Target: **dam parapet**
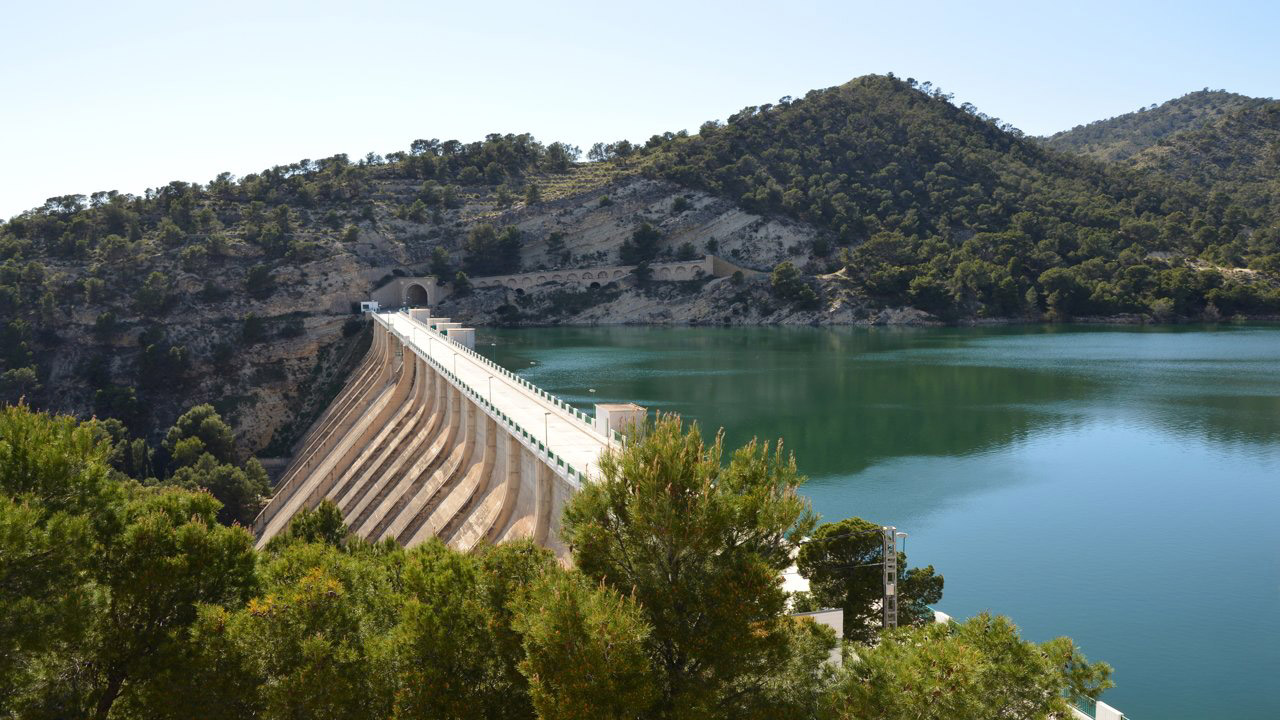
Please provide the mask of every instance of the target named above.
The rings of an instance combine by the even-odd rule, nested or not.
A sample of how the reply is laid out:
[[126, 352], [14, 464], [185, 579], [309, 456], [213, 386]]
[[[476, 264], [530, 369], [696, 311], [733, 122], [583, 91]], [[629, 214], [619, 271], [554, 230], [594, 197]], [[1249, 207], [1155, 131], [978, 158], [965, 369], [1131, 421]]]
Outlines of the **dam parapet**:
[[432, 318], [427, 307], [393, 312], [372, 313], [374, 338], [365, 358], [338, 395], [301, 440], [270, 501], [256, 519], [253, 528], [259, 548], [284, 531], [294, 515], [327, 499], [337, 504], [351, 532], [372, 542], [391, 537], [407, 547], [436, 536], [455, 548], [467, 550], [479, 543], [530, 538], [566, 559], [567, 551], [559, 539], [560, 510], [569, 496], [597, 473], [600, 454], [622, 447], [621, 428], [644, 418], [644, 408], [628, 404], [598, 405], [595, 418], [474, 351], [474, 330], [445, 318]]

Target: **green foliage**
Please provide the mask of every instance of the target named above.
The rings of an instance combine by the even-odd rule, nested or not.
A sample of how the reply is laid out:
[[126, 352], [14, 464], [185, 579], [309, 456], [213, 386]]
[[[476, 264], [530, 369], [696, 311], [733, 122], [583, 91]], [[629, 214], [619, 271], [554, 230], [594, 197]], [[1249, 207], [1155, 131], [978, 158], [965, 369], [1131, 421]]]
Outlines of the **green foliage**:
[[[850, 648], [843, 671], [824, 662], [836, 641], [831, 631], [808, 620], [787, 618], [777, 577], [812, 523], [793, 464], [768, 446], [749, 444], [723, 464], [720, 439], [710, 446], [667, 417], [601, 464], [601, 476], [572, 499], [564, 527], [578, 569], [561, 567], [549, 552], [525, 540], [458, 553], [435, 539], [407, 551], [390, 541], [372, 544], [349, 535], [337, 506], [328, 501], [296, 515], [285, 532], [257, 554], [247, 531], [215, 523], [221, 504], [211, 494], [170, 487], [143, 487], [119, 474], [138, 448], [120, 422], [79, 422], [11, 406], [0, 412], [0, 701], [3, 716], [182, 719], [435, 718], [506, 720], [601, 718], [986, 718], [997, 707], [1014, 717], [1057, 717], [1067, 697], [1094, 697], [1109, 684], [1109, 667], [1088, 663], [1065, 637], [1039, 645], [1022, 641], [1009, 621], [984, 615], [962, 624], [898, 629], [873, 646]], [[165, 446], [175, 448], [192, 439], [224, 445], [227, 434], [210, 410], [197, 407], [179, 419]], [[176, 472], [210, 476], [229, 468], [205, 453]]]
[[206, 452], [193, 462], [178, 467], [170, 478], [169, 482], [180, 487], [208, 490], [221, 504], [217, 514], [217, 520], [224, 525], [238, 524], [249, 527], [264, 504], [266, 495], [269, 491], [266, 472], [256, 459], [251, 459], [243, 470], [228, 463], [220, 463]]
[[[1153, 147], [1134, 158], [1201, 183], [1198, 189], [1161, 174], [1138, 174], [1055, 153], [966, 104], [957, 109], [942, 92], [891, 77], [869, 76], [778, 105], [749, 107], [731, 117], [726, 125], [706, 123], [697, 137], [659, 139], [648, 152], [647, 172], [724, 196], [751, 211], [787, 215], [806, 221], [835, 243], [856, 248], [847, 272], [855, 290], [874, 306], [911, 304], [944, 317], [1016, 317], [1039, 312], [1025, 301], [1033, 288], [1056, 318], [1144, 312], [1168, 297], [1182, 316], [1202, 314], [1209, 302], [1203, 288], [1180, 300], [1159, 282], [1141, 285], [1125, 278], [1129, 268], [1144, 264], [1160, 275], [1187, 270], [1189, 258], [1200, 256], [1219, 266], [1238, 266], [1275, 252], [1275, 170], [1261, 160], [1277, 132], [1275, 103], [1232, 115], [1198, 132], [1169, 137], [1170, 148]], [[1242, 312], [1262, 313], [1280, 311], [1280, 291], [1242, 276], [1234, 282], [1250, 288], [1230, 295]], [[1043, 288], [1040, 277], [1058, 267], [1079, 279], [1079, 288]], [[1055, 289], [1063, 303], [1049, 302]]]
[[858, 659], [851, 663], [830, 703], [833, 718], [882, 718], [889, 720], [986, 720], [997, 707], [1014, 718], [1069, 717], [1068, 696], [1095, 698], [1111, 684], [1109, 666], [1088, 663], [1066, 637], [1038, 645], [1020, 639], [1016, 629], [1006, 618], [981, 614], [970, 621], [899, 629], [886, 634], [877, 646], [858, 649]]
[[262, 507], [269, 489], [267, 474], [261, 464], [252, 457], [241, 467], [236, 467], [237, 449], [233, 432], [211, 405], [205, 404], [193, 407], [177, 419], [164, 437], [163, 448], [169, 458], [170, 484], [193, 490], [206, 490], [221, 503], [217, 515], [218, 522], [228, 525], [235, 523], [248, 526]]
[[[557, 231], [549, 234], [546, 241], [546, 251], [549, 261], [562, 264], [568, 263], [571, 258], [571, 254], [567, 248], [564, 239], [566, 235], [562, 232]], [[1278, 262], [1276, 267], [1280, 267], [1280, 262]]]
[[636, 265], [650, 262], [657, 257], [662, 236], [650, 223], [644, 222], [636, 228], [631, 237], [623, 242], [619, 251], [621, 263], [628, 265]]
[[1268, 101], [1219, 90], [1206, 89], [1187, 94], [1154, 107], [1145, 107], [1133, 112], [1075, 127], [1044, 139], [1046, 145], [1056, 150], [1086, 155], [1102, 161], [1123, 161], [1177, 133], [1202, 128], [1238, 111], [1262, 106]]
[[171, 282], [167, 275], [158, 271], [154, 271], [148, 275], [146, 279], [135, 293], [135, 306], [138, 311], [147, 315], [158, 315], [164, 312], [171, 299]]
[[564, 173], [577, 161], [581, 154], [579, 147], [564, 143], [556, 142], [547, 146], [545, 155], [543, 159], [543, 167], [551, 172]]
[[448, 278], [453, 275], [451, 260], [448, 251], [439, 245], [432, 249], [429, 273], [439, 279]]
[[782, 617], [786, 597], [775, 580], [788, 565], [795, 544], [814, 524], [807, 502], [795, 492], [802, 481], [792, 460], [768, 445], [753, 442], [735, 452], [727, 464], [722, 464], [722, 436], [706, 447], [695, 425], [686, 433], [677, 417], [662, 417], [639, 441], [601, 459], [599, 479], [581, 488], [564, 509], [563, 530], [579, 569], [588, 579], [631, 595], [643, 609], [652, 630], [648, 644], [658, 678], [659, 696], [651, 717], [707, 717], [749, 708], [762, 691], [769, 669], [786, 659], [789, 638]]
[[308, 717], [358, 720], [389, 717], [395, 689], [379, 656], [379, 641], [394, 621], [395, 594], [386, 565], [392, 558], [347, 554], [327, 545], [297, 544], [287, 547], [264, 566], [265, 593], [251, 601], [230, 620], [238, 652], [244, 656], [252, 683], [240, 691], [257, 694], [263, 720]]
[[13, 368], [0, 373], [0, 401], [7, 402], [17, 402], [28, 395], [39, 391], [41, 387], [36, 369], [33, 365], [24, 367]]
[[520, 667], [530, 681], [529, 693], [540, 720], [646, 719], [657, 697], [657, 684], [649, 653], [651, 629], [641, 608], [631, 598], [603, 585], [593, 585], [580, 575], [563, 571], [548, 572], [531, 589], [519, 607], [516, 628], [523, 637], [526, 656]]
[[[797, 569], [809, 580], [814, 602], [819, 606], [843, 608], [845, 638], [865, 643], [873, 642], [881, 624], [883, 538], [880, 526], [855, 517], [820, 526], [801, 548], [797, 558]], [[942, 599], [943, 576], [935, 574], [932, 566], [907, 569], [905, 553], [899, 552], [898, 618], [901, 625], [921, 625], [933, 622], [933, 610], [929, 607]]]
[[818, 296], [811, 286], [805, 280], [797, 267], [790, 261], [783, 261], [776, 266], [772, 272], [770, 278], [771, 288], [775, 296], [786, 302], [792, 303], [801, 308], [812, 308], [818, 306]]
[[506, 274], [519, 268], [521, 235], [519, 230], [512, 225], [499, 231], [492, 224], [484, 223], [472, 228], [464, 244], [464, 264], [468, 274], [480, 276]]
[[116, 703], [136, 703], [164, 667], [182, 655], [198, 604], [237, 605], [246, 601], [256, 584], [255, 562], [250, 536], [242, 530], [221, 527], [213, 521], [218, 502], [208, 495], [172, 489], [146, 489], [118, 482], [108, 462], [112, 450], [108, 436], [99, 425], [33, 413], [23, 407], [8, 407], [0, 417], [0, 529], [2, 576], [18, 581], [0, 583], [0, 623], [21, 619], [23, 625], [4, 628], [0, 658], [0, 712], [22, 717], [108, 717]]
[[323, 544], [342, 549], [346, 547], [348, 536], [348, 529], [343, 519], [340, 509], [331, 501], [326, 499], [313, 508], [303, 508], [292, 518], [286, 531], [272, 539], [268, 544], [268, 550], [277, 551], [286, 546], [297, 543]]
[[472, 286], [468, 275], [464, 272], [460, 270], [455, 275], [453, 279], [453, 285], [454, 293], [460, 297], [464, 297], [470, 294], [472, 290]]
[[234, 433], [210, 404], [203, 404], [193, 407], [178, 418], [165, 436], [164, 446], [174, 459], [175, 464], [179, 466], [186, 464], [180, 458], [179, 446], [194, 440], [198, 449], [189, 459], [193, 460], [202, 453], [210, 453], [219, 463], [234, 463], [236, 453]]

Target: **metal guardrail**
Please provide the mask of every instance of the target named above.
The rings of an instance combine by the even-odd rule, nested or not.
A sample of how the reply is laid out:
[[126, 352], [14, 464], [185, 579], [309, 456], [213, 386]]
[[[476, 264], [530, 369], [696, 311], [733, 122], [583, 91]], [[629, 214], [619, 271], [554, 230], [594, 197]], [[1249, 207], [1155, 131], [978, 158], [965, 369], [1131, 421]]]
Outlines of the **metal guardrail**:
[[[543, 458], [551, 469], [577, 488], [588, 475], [584, 470], [576, 468], [565, 458], [553, 452], [547, 445], [488, 400], [477, 390], [471, 387], [384, 319], [373, 313], [374, 317], [394, 336], [417, 355], [426, 361], [454, 385], [464, 392], [491, 417], [500, 422], [534, 454]], [[426, 332], [436, 333], [443, 342], [444, 336], [433, 329], [426, 328]], [[450, 346], [451, 351], [456, 343]], [[465, 350], [462, 346], [456, 346]]]
[[[559, 398], [536, 386], [521, 376], [496, 363], [473, 349], [455, 343], [451, 349], [461, 350], [488, 368], [497, 372], [517, 383], [550, 403], [568, 416], [586, 425], [594, 431], [595, 418], [576, 408]], [[410, 316], [407, 307], [399, 307], [396, 312], [404, 315], [414, 322], [418, 322]], [[427, 330], [441, 334], [428, 325]], [[448, 335], [442, 335], [446, 340]]]

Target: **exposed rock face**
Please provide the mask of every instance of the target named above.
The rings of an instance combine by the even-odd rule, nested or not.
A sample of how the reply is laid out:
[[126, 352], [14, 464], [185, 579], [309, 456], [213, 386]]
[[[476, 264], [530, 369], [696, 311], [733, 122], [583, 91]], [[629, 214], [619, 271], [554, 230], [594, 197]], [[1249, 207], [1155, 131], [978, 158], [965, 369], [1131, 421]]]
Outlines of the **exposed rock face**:
[[[311, 247], [300, 259], [270, 260], [257, 245], [243, 240], [247, 224], [238, 208], [217, 208], [229, 242], [224, 253], [196, 265], [181, 259], [182, 246], [166, 247], [149, 238], [138, 241], [125, 262], [89, 267], [49, 259], [46, 263], [66, 287], [78, 287], [90, 276], [105, 278], [109, 291], [90, 301], [81, 293], [72, 305], [57, 308], [56, 334], [39, 360], [49, 371], [44, 405], [82, 415], [134, 413], [137, 428], [163, 428], [193, 403], [210, 402], [232, 423], [243, 446], [263, 455], [287, 455], [300, 434], [325, 406], [368, 341], [350, 308], [394, 274], [425, 274], [434, 248], [445, 248], [455, 268], [461, 264], [466, 233], [479, 222], [521, 230], [520, 267], [524, 270], [572, 268], [619, 263], [619, 247], [645, 222], [660, 232], [659, 260], [675, 259], [677, 253], [716, 254], [743, 267], [766, 271], [787, 258], [812, 272], [821, 271], [809, 252], [817, 233], [805, 224], [753, 215], [725, 200], [628, 171], [603, 174], [592, 166], [581, 166], [566, 175], [543, 177], [544, 200], [532, 206], [498, 207], [493, 187], [468, 188], [463, 206], [422, 222], [405, 220], [400, 210], [415, 199], [417, 183], [374, 177], [376, 204], [359, 212], [340, 203], [291, 210], [297, 223], [290, 234]], [[728, 278], [682, 283], [622, 283], [584, 294], [546, 285], [521, 298], [506, 290], [488, 290], [449, 300], [442, 310], [472, 323], [686, 323], [707, 324], [853, 322], [848, 313], [794, 312], [769, 297], [767, 277], [738, 281]], [[140, 313], [131, 298], [138, 284], [154, 270], [170, 278], [170, 300], [162, 312]], [[250, 291], [250, 269], [259, 264], [270, 268], [269, 289]], [[136, 399], [104, 400], [102, 389], [123, 394], [136, 387]], [[105, 312], [115, 313], [115, 326], [105, 331], [94, 326]], [[321, 221], [339, 212], [342, 226]]]

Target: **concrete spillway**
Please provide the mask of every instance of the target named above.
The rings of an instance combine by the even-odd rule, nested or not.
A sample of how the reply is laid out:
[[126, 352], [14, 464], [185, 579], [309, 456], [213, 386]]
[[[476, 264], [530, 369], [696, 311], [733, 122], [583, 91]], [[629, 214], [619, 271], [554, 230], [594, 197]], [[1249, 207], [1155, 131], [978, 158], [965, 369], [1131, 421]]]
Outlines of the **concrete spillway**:
[[332, 403], [301, 440], [270, 501], [254, 523], [259, 548], [284, 530], [295, 513], [329, 499], [339, 507], [352, 533], [373, 541], [390, 537], [407, 546], [437, 536], [455, 548], [467, 550], [479, 543], [530, 537], [563, 558], [568, 554], [559, 537], [560, 510], [570, 494], [597, 473], [600, 454], [620, 444], [617, 429], [644, 416], [637, 406], [599, 406], [593, 419], [481, 356], [457, 340], [473, 338], [466, 329], [441, 319], [431, 320], [427, 310], [372, 314], [374, 336], [369, 352]]

